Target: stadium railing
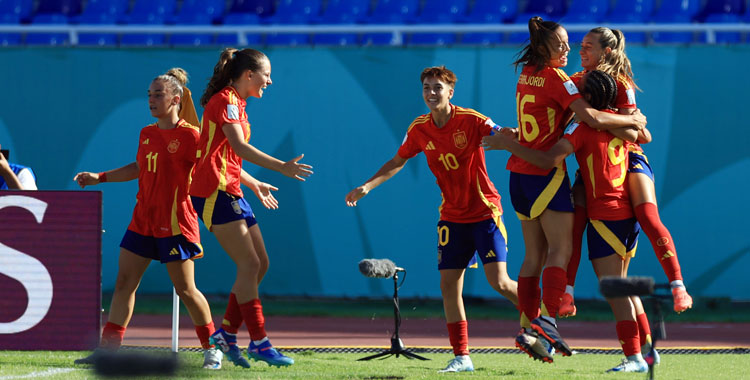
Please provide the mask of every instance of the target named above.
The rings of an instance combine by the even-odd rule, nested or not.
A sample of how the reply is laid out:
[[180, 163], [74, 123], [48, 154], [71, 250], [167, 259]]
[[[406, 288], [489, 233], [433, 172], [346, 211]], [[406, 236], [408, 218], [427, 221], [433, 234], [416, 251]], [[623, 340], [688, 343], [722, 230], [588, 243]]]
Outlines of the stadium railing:
[[[44, 33], [68, 33], [70, 45], [78, 45], [79, 34], [86, 33], [140, 34], [145, 33], [170, 35], [202, 33], [219, 34], [233, 34], [237, 36], [239, 45], [247, 44], [248, 35], [285, 34], [361, 33], [392, 33], [391, 45], [405, 45], [404, 35], [424, 33], [503, 33], [528, 32], [528, 25], [520, 24], [431, 24], [409, 25], [282, 25], [244, 26], [165, 26], [143, 25], [63, 25], [47, 24], [45, 25], [0, 25], [0, 33], [17, 33], [21, 34]], [[703, 43], [716, 44], [716, 34], [720, 32], [750, 32], [750, 24], [742, 23], [714, 23], [654, 24], [603, 24], [564, 24], [568, 32], [585, 32], [595, 27], [605, 26], [625, 32], [686, 32], [701, 33], [706, 37]]]

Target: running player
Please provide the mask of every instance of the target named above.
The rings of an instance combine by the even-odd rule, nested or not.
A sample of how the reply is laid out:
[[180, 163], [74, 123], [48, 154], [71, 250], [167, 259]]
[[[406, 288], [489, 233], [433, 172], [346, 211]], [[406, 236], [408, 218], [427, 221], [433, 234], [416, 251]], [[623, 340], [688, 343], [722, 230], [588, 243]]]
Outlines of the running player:
[[[589, 218], [592, 227], [588, 231], [589, 258], [599, 279], [605, 276], [627, 277], [627, 271], [630, 260], [635, 254], [640, 227], [633, 214], [625, 182], [628, 165], [627, 144], [622, 139], [602, 130], [593, 129], [584, 122], [571, 125], [563, 139], [558, 140], [547, 152], [530, 148], [516, 140], [503, 135], [484, 145], [489, 149], [505, 149], [529, 163], [541, 168], [551, 169], [563, 162], [569, 154], [574, 153], [583, 174]], [[638, 323], [635, 318], [635, 307], [630, 297], [607, 298], [615, 317], [617, 334], [626, 357], [621, 364], [609, 370], [615, 372], [645, 372], [649, 368], [640, 351]], [[591, 71], [584, 76], [580, 84], [582, 94], [593, 107], [611, 112], [617, 92], [615, 79], [601, 71]], [[634, 129], [626, 129], [625, 134], [630, 141], [635, 141], [639, 133]]]
[[242, 168], [242, 159], [302, 181], [312, 173], [311, 166], [299, 163], [302, 155], [284, 163], [249, 144], [250, 126], [245, 109], [247, 97], [261, 98], [265, 88], [271, 84], [271, 66], [268, 57], [260, 51], [249, 49], [241, 50], [226, 48], [222, 53], [200, 102], [204, 108], [202, 129], [199, 144], [199, 158], [194, 171], [190, 194], [196, 210], [206, 226], [215, 236], [237, 267], [237, 276], [231, 291], [222, 326], [211, 338], [237, 366], [249, 367], [237, 345], [237, 332], [243, 321], [249, 329], [251, 341], [247, 350], [248, 357], [277, 366], [291, 365], [295, 361], [274, 349], [266, 334], [264, 317], [257, 287], [269, 267], [269, 260], [260, 230], [251, 208], [243, 196], [241, 184], [253, 190], [267, 207], [271, 204], [275, 209], [275, 200], [269, 191], [277, 188], [250, 177]]
[[[556, 319], [561, 298], [565, 290], [567, 265], [571, 254], [573, 215], [570, 185], [563, 162], [551, 169], [541, 169], [514, 155], [508, 160], [507, 169], [511, 170], [509, 187], [512, 203], [521, 222], [526, 251], [518, 280], [519, 307], [521, 311], [521, 330], [516, 339], [516, 345], [530, 356], [545, 362], [552, 362], [552, 357], [546, 351], [539, 351], [534, 343], [541, 336], [563, 355], [568, 357], [572, 352], [557, 330]], [[596, 129], [632, 127], [642, 129], [645, 124], [645, 117], [639, 113], [630, 116], [616, 115], [596, 110], [582, 99], [575, 85], [560, 68], [566, 66], [569, 49], [567, 31], [559, 24], [534, 17], [529, 20], [530, 43], [523, 48], [514, 64], [524, 66], [517, 85], [516, 101], [519, 127], [517, 133], [519, 143], [529, 148], [545, 151], [558, 141], [573, 112], [582, 120]], [[501, 133], [487, 139], [500, 138]], [[538, 287], [542, 276], [542, 292]]]
[[507, 235], [503, 220], [499, 194], [487, 174], [484, 152], [479, 145], [482, 137], [490, 134], [495, 126], [491, 119], [472, 109], [456, 106], [450, 103], [457, 78], [453, 72], [444, 67], [428, 67], [421, 72], [422, 96], [431, 113], [417, 117], [408, 128], [405, 138], [395, 156], [384, 164], [369, 180], [346, 195], [347, 206], [356, 206], [358, 201], [372, 190], [398, 173], [410, 158], [424, 151], [428, 165], [435, 176], [443, 198], [439, 210], [437, 258], [441, 281], [441, 290], [450, 342], [455, 356], [441, 372], [454, 372], [473, 371], [473, 364], [469, 356], [468, 341], [468, 327], [462, 296], [464, 272], [476, 251], [482, 259], [485, 275], [491, 287], [517, 305], [517, 283], [507, 275]]
[[194, 280], [194, 260], [203, 256], [196, 213], [188, 196], [188, 190], [196, 157], [196, 149], [199, 137], [199, 129], [178, 116], [184, 86], [187, 80], [186, 71], [176, 68], [154, 79], [148, 89], [149, 109], [158, 122], [141, 129], [136, 161], [120, 168], [100, 173], [84, 172], [78, 173], [74, 179], [83, 188], [105, 182], [122, 182], [137, 179], [139, 188], [131, 222], [120, 244], [119, 268], [107, 323], [104, 327], [98, 351], [86, 358], [76, 360], [76, 364], [91, 364], [102, 350], [115, 350], [119, 348], [133, 312], [136, 290], [145, 271], [152, 260], [158, 260], [165, 265], [177, 293], [187, 308], [204, 351], [204, 369], [221, 369], [222, 352], [208, 341], [215, 330], [208, 303], [203, 295], [196, 287]]
[[[675, 311], [679, 313], [692, 307], [692, 297], [687, 293], [683, 280], [673, 240], [669, 231], [660, 220], [655, 193], [654, 176], [648, 160], [639, 143], [647, 143], [651, 141], [651, 134], [644, 128], [639, 135], [638, 141], [628, 146], [630, 164], [627, 179], [632, 204], [636, 217], [651, 243], [654, 251], [670, 283]], [[617, 79], [618, 93], [616, 107], [621, 114], [630, 114], [636, 110], [635, 86], [630, 62], [625, 52], [625, 38], [621, 31], [602, 27], [597, 27], [589, 31], [583, 40], [580, 52], [582, 64], [584, 71], [575, 74], [571, 77], [575, 83], [588, 71], [600, 69]], [[568, 282], [560, 309], [560, 316], [573, 316], [577, 312], [574, 303], [573, 290], [580, 254], [580, 244], [585, 226], [585, 198], [575, 195], [576, 215], [574, 225], [574, 248], [567, 272]]]

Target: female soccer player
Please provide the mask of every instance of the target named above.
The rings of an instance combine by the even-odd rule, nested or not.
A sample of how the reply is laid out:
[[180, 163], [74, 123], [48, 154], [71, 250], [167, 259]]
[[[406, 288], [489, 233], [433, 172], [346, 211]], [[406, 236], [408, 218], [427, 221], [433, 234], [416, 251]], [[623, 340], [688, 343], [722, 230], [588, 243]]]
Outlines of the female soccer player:
[[[674, 309], [677, 313], [684, 311], [692, 306], [692, 297], [686, 292], [674, 243], [668, 229], [661, 222], [657, 208], [653, 173], [645, 154], [639, 144], [651, 142], [651, 134], [644, 128], [639, 135], [638, 141], [628, 146], [630, 167], [629, 165], [627, 180], [635, 215], [650, 241], [657, 258], [669, 280], [673, 297]], [[600, 69], [617, 79], [618, 95], [615, 106], [620, 114], [630, 114], [636, 110], [635, 87], [631, 65], [625, 51], [625, 38], [621, 31], [599, 26], [589, 31], [582, 41], [580, 53], [584, 71], [575, 74], [571, 77], [575, 83], [585, 72]], [[568, 282], [560, 309], [560, 316], [573, 316], [576, 312], [573, 297], [573, 288], [580, 258], [580, 244], [585, 226], [585, 202], [578, 201], [583, 197], [576, 196], [576, 213], [574, 225], [574, 248], [567, 272]]]
[[[526, 249], [525, 257], [518, 277], [518, 293], [522, 329], [516, 339], [516, 345], [532, 357], [549, 363], [553, 359], [546, 351], [540, 352], [533, 343], [540, 337], [547, 340], [556, 350], [568, 357], [572, 352], [557, 330], [556, 317], [567, 279], [566, 270], [571, 253], [573, 216], [570, 186], [563, 162], [551, 169], [541, 169], [512, 154], [506, 167], [511, 171], [509, 188], [512, 203], [521, 222]], [[518, 141], [525, 147], [545, 151], [557, 142], [573, 112], [590, 126], [599, 129], [632, 127], [641, 130], [645, 125], [645, 117], [639, 113], [628, 116], [601, 112], [591, 107], [581, 97], [575, 85], [560, 68], [566, 66], [569, 49], [567, 31], [559, 24], [534, 17], [529, 20], [530, 43], [523, 48], [514, 64], [523, 66], [517, 85]], [[539, 289], [540, 275], [543, 289]]]
[[[184, 86], [187, 80], [186, 71], [176, 68], [154, 79], [148, 89], [149, 109], [158, 122], [141, 129], [136, 161], [120, 168], [100, 173], [84, 172], [78, 173], [74, 179], [83, 188], [105, 182], [122, 182], [138, 179], [139, 188], [132, 220], [121, 242], [118, 273], [107, 322], [102, 333], [100, 349], [115, 350], [120, 346], [133, 311], [136, 290], [145, 271], [152, 260], [158, 260], [164, 264], [178, 294], [188, 310], [204, 350], [204, 368], [221, 369], [222, 352], [208, 342], [215, 331], [208, 303], [203, 295], [196, 287], [194, 280], [194, 259], [204, 256], [200, 242], [197, 216], [188, 195], [192, 172], [196, 159], [196, 152], [199, 135], [199, 128], [189, 124], [178, 116]], [[77, 360], [77, 364], [91, 364], [97, 356], [96, 352], [89, 357]]]
[[500, 196], [487, 174], [484, 152], [479, 145], [482, 137], [490, 134], [495, 125], [492, 120], [472, 109], [459, 107], [450, 103], [457, 78], [453, 72], [442, 66], [425, 68], [420, 77], [422, 84], [422, 96], [431, 113], [417, 117], [409, 127], [405, 138], [396, 155], [379, 169], [372, 178], [346, 195], [347, 206], [356, 206], [358, 201], [373, 189], [389, 179], [401, 170], [409, 159], [423, 151], [442, 193], [443, 201], [440, 207], [440, 219], [437, 225], [438, 239], [438, 267], [441, 278], [441, 290], [449, 337], [455, 356], [442, 372], [473, 371], [473, 365], [469, 355], [467, 322], [462, 297], [463, 282], [465, 269], [476, 251], [482, 260], [486, 277], [491, 287], [517, 305], [517, 283], [507, 275], [507, 233], [503, 222]]
[[[562, 139], [558, 140], [548, 151], [533, 149], [512, 138], [502, 135], [494, 139], [484, 139], [487, 149], [504, 149], [540, 168], [550, 169], [561, 163], [570, 154], [575, 152], [585, 186], [588, 215], [592, 227], [588, 231], [589, 257], [599, 278], [606, 276], [626, 277], [630, 259], [634, 256], [640, 229], [632, 211], [625, 182], [628, 165], [627, 144], [622, 139], [602, 130], [595, 129], [582, 122], [569, 128]], [[626, 357], [621, 364], [608, 371], [643, 372], [648, 371], [648, 365], [640, 353], [639, 331], [635, 316], [635, 307], [630, 297], [607, 298], [616, 319], [616, 331]], [[582, 94], [592, 106], [610, 113], [617, 93], [615, 79], [601, 71], [591, 71], [584, 76], [580, 84]], [[638, 132], [632, 128], [624, 132], [630, 141], [636, 141]]]
[[249, 330], [251, 339], [247, 352], [249, 357], [266, 362], [270, 365], [283, 366], [294, 364], [292, 359], [279, 353], [271, 344], [266, 334], [261, 302], [258, 293], [258, 286], [269, 265], [268, 256], [258, 224], [248, 203], [243, 197], [241, 183], [261, 196], [277, 189], [256, 180], [242, 170], [242, 159], [302, 181], [312, 173], [310, 165], [298, 163], [303, 154], [286, 162], [279, 160], [259, 150], [248, 143], [250, 136], [250, 125], [245, 109], [247, 97], [261, 98], [266, 87], [272, 84], [270, 60], [260, 51], [249, 49], [239, 50], [228, 48], [223, 50], [206, 89], [201, 98], [201, 104], [204, 108], [202, 130], [198, 146], [200, 155], [193, 174], [194, 181], [191, 186], [190, 195], [200, 218], [217, 239], [237, 266], [237, 276], [231, 292], [222, 327], [211, 338], [237, 366], [248, 366], [236, 344], [236, 333], [244, 320]]

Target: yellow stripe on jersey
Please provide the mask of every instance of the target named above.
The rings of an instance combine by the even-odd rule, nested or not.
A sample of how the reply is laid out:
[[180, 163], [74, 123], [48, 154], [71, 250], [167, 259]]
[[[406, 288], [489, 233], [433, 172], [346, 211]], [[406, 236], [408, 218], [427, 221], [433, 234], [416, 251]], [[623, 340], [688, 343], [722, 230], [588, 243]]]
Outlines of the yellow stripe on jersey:
[[607, 243], [614, 251], [616, 254], [620, 255], [623, 259], [629, 257], [634, 257], [637, 247], [637, 243], [631, 251], [627, 251], [627, 249], [617, 236], [601, 221], [597, 220], [590, 220], [591, 225], [594, 227], [597, 232]]
[[621, 74], [617, 76], [617, 81], [621, 83], [622, 83], [626, 90], [628, 89], [632, 89], [633, 88], [629, 79], [627, 76]]
[[430, 116], [428, 113], [427, 115], [423, 115], [416, 118], [409, 126], [407, 130], [407, 134], [415, 125], [424, 123], [425, 122], [429, 120]]
[[219, 179], [218, 189], [222, 191], [226, 191], [227, 179], [227, 151], [227, 147], [228, 146], [224, 145], [222, 150], [221, 157], [221, 165]]
[[206, 147], [206, 153], [203, 158], [204, 159], [209, 155], [213, 139], [214, 139], [215, 134], [217, 126], [215, 122], [209, 120], [209, 132], [208, 130], [209, 135]]
[[507, 231], [502, 219], [502, 211], [495, 204], [491, 202], [487, 199], [482, 191], [480, 180], [479, 176], [477, 174], [477, 190], [481, 200], [491, 211], [493, 220], [501, 233], [507, 245]]
[[550, 181], [531, 207], [529, 218], [531, 219], [535, 219], [540, 216], [542, 212], [544, 212], [550, 202], [560, 187], [566, 175], [561, 162], [555, 168], [555, 173]]
[[212, 224], [212, 219], [218, 194], [218, 188], [207, 198], [205, 200], [204, 206], [202, 214], [202, 218], [207, 229], [211, 232]]
[[549, 107], [547, 107], [547, 111], [549, 130], [548, 134], [543, 137], [540, 141], [540, 143], [542, 142], [552, 135], [555, 131], [555, 118], [556, 114], [555, 110]]
[[176, 187], [175, 191], [171, 211], [171, 224], [172, 236], [180, 235], [182, 233], [180, 228], [179, 223], [177, 216], [178, 207], [177, 204], [178, 189]]
[[445, 199], [443, 194], [441, 191], [441, 203], [438, 208], [439, 214], [440, 215], [442, 215], [442, 210], [445, 203]]
[[484, 120], [488, 117], [475, 110], [467, 108], [464, 108], [456, 106], [456, 114], [468, 114], [476, 116], [481, 119]]
[[557, 68], [553, 68], [554, 72], [561, 78], [563, 82], [570, 80], [570, 77], [561, 69]]
[[186, 122], [181, 125], [181, 127], [183, 127], [188, 128], [194, 130], [198, 132], [200, 132], [200, 131], [199, 127], [193, 125], [189, 123]]
[[227, 94], [229, 94], [229, 103], [233, 105], [238, 105], [238, 101], [236, 96], [234, 92], [232, 91], [231, 91]]
[[593, 198], [595, 199], [597, 198], [596, 193], [596, 184], [595, 180], [593, 158], [593, 154], [590, 154], [586, 159], [586, 163], [589, 170], [589, 178], [591, 183], [592, 193]]

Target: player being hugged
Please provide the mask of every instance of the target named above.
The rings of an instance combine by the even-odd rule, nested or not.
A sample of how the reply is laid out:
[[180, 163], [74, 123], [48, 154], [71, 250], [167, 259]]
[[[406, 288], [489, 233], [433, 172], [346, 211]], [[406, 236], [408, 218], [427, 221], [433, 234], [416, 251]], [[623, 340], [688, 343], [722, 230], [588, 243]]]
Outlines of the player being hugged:
[[145, 271], [152, 260], [158, 260], [165, 265], [177, 293], [188, 310], [204, 352], [204, 368], [221, 369], [222, 352], [212, 345], [209, 338], [215, 331], [207, 300], [196, 287], [194, 279], [194, 260], [203, 256], [197, 216], [188, 195], [199, 135], [199, 128], [180, 118], [181, 102], [187, 75], [184, 70], [177, 68], [155, 78], [148, 89], [148, 105], [151, 113], [158, 121], [141, 129], [136, 161], [120, 168], [100, 173], [84, 172], [78, 173], [74, 179], [83, 188], [105, 182], [122, 182], [138, 179], [137, 199], [131, 222], [121, 242], [117, 277], [107, 323], [104, 327], [99, 348], [89, 357], [77, 360], [76, 364], [92, 364], [101, 350], [115, 350], [120, 347], [125, 331], [133, 312], [136, 290]]
[[244, 367], [250, 367], [237, 346], [237, 332], [243, 321], [248, 328], [251, 340], [247, 352], [249, 357], [276, 366], [289, 366], [295, 361], [274, 349], [266, 334], [264, 317], [258, 291], [258, 287], [269, 266], [269, 259], [261, 232], [250, 206], [243, 196], [241, 185], [249, 187], [267, 208], [276, 208], [278, 203], [271, 193], [276, 187], [256, 180], [241, 168], [244, 160], [302, 181], [312, 173], [310, 165], [298, 163], [302, 155], [285, 162], [264, 153], [249, 143], [251, 130], [246, 111], [246, 99], [250, 97], [261, 98], [266, 87], [272, 84], [270, 61], [264, 53], [253, 49], [240, 50], [229, 48], [223, 50], [200, 102], [204, 108], [202, 129], [199, 145], [199, 158], [194, 171], [190, 195], [199, 216], [236, 265], [237, 272], [221, 328], [210, 339], [220, 347], [234, 364]]
[[453, 72], [442, 66], [425, 68], [420, 77], [422, 84], [422, 96], [431, 113], [417, 117], [409, 127], [405, 138], [396, 155], [379, 169], [372, 178], [346, 195], [346, 205], [356, 206], [358, 201], [373, 189], [389, 179], [401, 170], [409, 159], [423, 151], [430, 169], [435, 176], [443, 198], [437, 230], [438, 234], [437, 259], [441, 280], [441, 288], [449, 338], [455, 357], [442, 372], [474, 371], [473, 364], [469, 356], [468, 341], [468, 327], [462, 297], [463, 282], [465, 269], [477, 251], [483, 263], [484, 272], [491, 287], [517, 305], [517, 284], [507, 275], [507, 235], [503, 220], [499, 194], [487, 174], [484, 151], [480, 146], [481, 138], [492, 133], [493, 127], [498, 128], [489, 118], [474, 110], [450, 104], [457, 78]]
[[[634, 216], [625, 182], [628, 165], [627, 142], [606, 131], [593, 128], [582, 122], [570, 126], [565, 135], [546, 151], [528, 148], [515, 139], [504, 135], [484, 140], [484, 146], [488, 149], [503, 149], [539, 168], [550, 169], [563, 162], [569, 154], [574, 153], [581, 170], [586, 193], [589, 221], [592, 227], [588, 231], [589, 258], [592, 262], [597, 277], [601, 278], [605, 276], [626, 277], [629, 261], [635, 254], [640, 227]], [[616, 331], [626, 358], [620, 364], [608, 371], [643, 372], [649, 370], [640, 350], [638, 325], [635, 319], [635, 308], [631, 298], [627, 297], [607, 298], [616, 319]], [[592, 106], [610, 113], [617, 93], [615, 79], [601, 71], [592, 71], [583, 76], [579, 86], [584, 97]], [[637, 129], [625, 129], [624, 134], [629, 141], [636, 141], [638, 134]]]

